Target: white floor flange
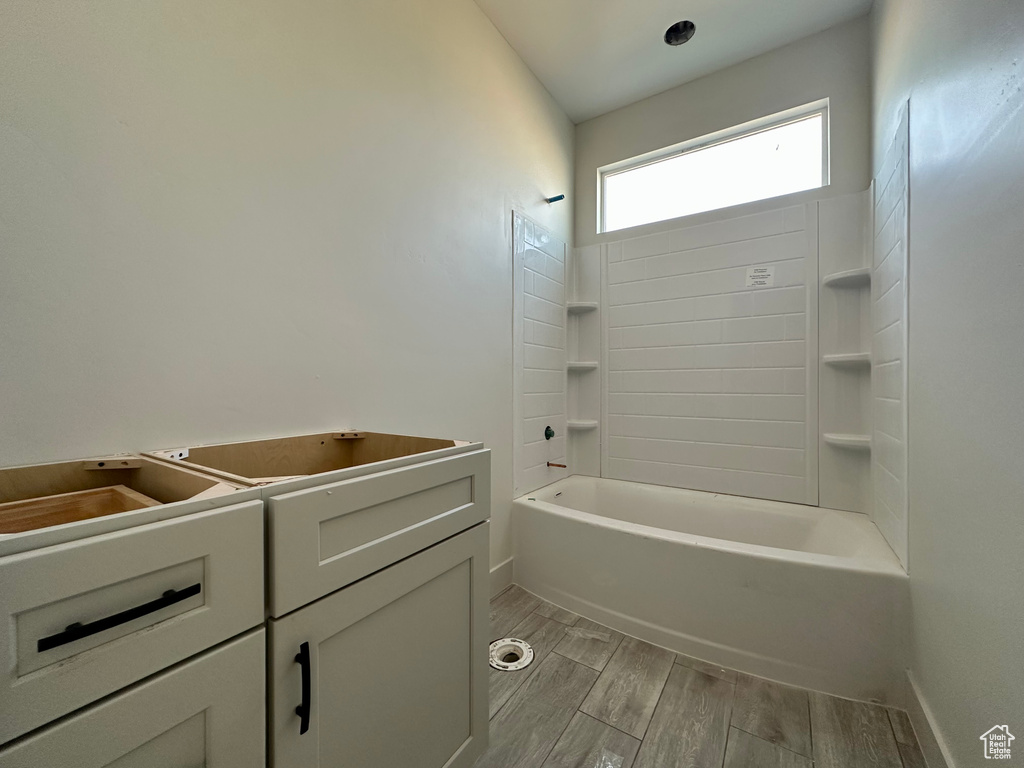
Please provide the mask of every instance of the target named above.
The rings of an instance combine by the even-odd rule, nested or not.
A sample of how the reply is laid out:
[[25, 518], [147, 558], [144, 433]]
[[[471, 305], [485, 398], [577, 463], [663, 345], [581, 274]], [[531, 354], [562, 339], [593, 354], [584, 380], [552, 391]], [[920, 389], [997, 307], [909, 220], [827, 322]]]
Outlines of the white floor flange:
[[[532, 662], [534, 655], [532, 648], [529, 644], [521, 640], [512, 638], [504, 638], [491, 643], [489, 650], [489, 658], [490, 666], [501, 671], [514, 671], [523, 669]], [[509, 662], [502, 661], [509, 653], [518, 654], [516, 661]]]

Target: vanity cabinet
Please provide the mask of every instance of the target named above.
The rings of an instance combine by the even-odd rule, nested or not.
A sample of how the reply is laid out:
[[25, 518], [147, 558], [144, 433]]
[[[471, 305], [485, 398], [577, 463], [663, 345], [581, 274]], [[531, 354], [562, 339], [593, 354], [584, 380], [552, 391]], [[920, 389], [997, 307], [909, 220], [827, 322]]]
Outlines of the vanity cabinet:
[[488, 536], [490, 505], [490, 452], [479, 443], [346, 431], [0, 470], [0, 618], [11, 630], [0, 634], [0, 655], [11, 662], [0, 670], [0, 768], [152, 767], [321, 766], [469, 768], [487, 746]]
[[264, 765], [265, 741], [264, 720], [265, 634], [262, 627], [204, 653], [0, 749], [0, 764], [5, 768], [194, 768], [257, 768]]
[[274, 768], [309, 768], [347, 765], [374, 768], [400, 766], [469, 768], [486, 747], [488, 722], [487, 684], [488, 558], [488, 526], [485, 522], [287, 615], [269, 622], [269, 704], [271, 764]]
[[489, 450], [477, 450], [367, 475], [283, 493], [271, 486], [266, 488], [268, 552], [268, 608], [271, 616], [279, 617], [472, 526], [490, 517]]
[[266, 506], [267, 544], [269, 764], [277, 768], [356, 766], [360, 768], [469, 768], [487, 746], [487, 637], [489, 574], [490, 453], [482, 444], [349, 430], [338, 432], [167, 450], [152, 454], [237, 483], [258, 487]]
[[[0, 528], [11, 532], [0, 534], [0, 649], [0, 744], [5, 744], [264, 623], [263, 506], [256, 492], [143, 458], [126, 456], [0, 470]], [[40, 764], [44, 766], [79, 765], [74, 760]], [[124, 510], [123, 497], [140, 500]]]
[[268, 612], [271, 617], [280, 617], [489, 518], [490, 506], [490, 451], [480, 443], [347, 430], [334, 432], [163, 450], [146, 455], [218, 477], [227, 482], [258, 488], [266, 506], [267, 534]]

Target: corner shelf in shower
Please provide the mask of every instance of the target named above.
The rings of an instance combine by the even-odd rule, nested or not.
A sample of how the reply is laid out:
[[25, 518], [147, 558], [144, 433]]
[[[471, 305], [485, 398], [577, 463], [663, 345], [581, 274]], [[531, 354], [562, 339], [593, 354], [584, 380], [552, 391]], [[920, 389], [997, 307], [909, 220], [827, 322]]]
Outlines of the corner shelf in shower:
[[871, 267], [862, 267], [855, 269], [847, 270], [827, 275], [822, 279], [822, 285], [834, 288], [857, 288], [869, 285], [871, 277]]
[[582, 372], [595, 370], [599, 367], [597, 362], [583, 361], [572, 361], [567, 363], [567, 370], [570, 372]]
[[853, 353], [829, 354], [823, 355], [822, 360], [825, 364], [833, 367], [850, 368], [869, 368], [871, 363], [871, 354], [866, 352], [861, 353]]
[[826, 443], [835, 447], [859, 451], [870, 451], [871, 447], [871, 439], [870, 435], [837, 433], [824, 433], [823, 438]]
[[568, 431], [586, 431], [596, 429], [600, 423], [595, 420], [570, 420], [566, 422]]
[[598, 306], [598, 302], [568, 302], [566, 305], [567, 310], [570, 315], [577, 315], [597, 310]]

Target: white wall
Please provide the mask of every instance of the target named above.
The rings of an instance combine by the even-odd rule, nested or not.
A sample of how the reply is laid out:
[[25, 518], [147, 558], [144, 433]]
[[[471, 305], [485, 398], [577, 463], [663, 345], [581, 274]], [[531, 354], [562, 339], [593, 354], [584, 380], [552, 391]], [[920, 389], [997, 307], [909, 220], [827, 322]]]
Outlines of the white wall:
[[[743, 216], [722, 216], [718, 221], [606, 244], [606, 390], [602, 474], [611, 478], [809, 504], [818, 504], [817, 447], [817, 258], [818, 246], [817, 205], [813, 203]], [[773, 270], [770, 286], [751, 286], [747, 270], [754, 265]]]
[[1020, 396], [1024, 373], [1024, 259], [1022, 255], [1024, 195], [1024, 5], [1018, 0], [877, 0], [874, 15], [874, 125], [876, 170], [896, 128], [900, 103], [910, 97], [909, 330], [909, 559], [912, 600], [912, 676], [953, 762], [962, 766], [983, 764], [981, 734], [994, 725], [1007, 723], [1021, 745], [1024, 734], [1024, 668], [1020, 663], [1024, 619], [1024, 400]]
[[571, 192], [573, 126], [471, 0], [355, 2], [250, 0], [135, 2], [128, 0], [6, 0], [0, 11], [0, 465], [343, 427], [484, 440], [493, 450], [493, 563], [508, 558], [507, 524], [512, 490], [511, 209], [520, 209], [566, 240], [571, 234], [570, 206], [544, 204], [542, 197]]
[[[870, 182], [870, 80], [869, 31], [867, 17], [862, 17], [578, 125], [576, 135], [575, 233], [577, 247], [603, 240], [597, 233], [597, 168], [827, 97], [830, 101], [831, 185], [835, 192], [861, 192]], [[634, 230], [652, 231], [656, 225]]]

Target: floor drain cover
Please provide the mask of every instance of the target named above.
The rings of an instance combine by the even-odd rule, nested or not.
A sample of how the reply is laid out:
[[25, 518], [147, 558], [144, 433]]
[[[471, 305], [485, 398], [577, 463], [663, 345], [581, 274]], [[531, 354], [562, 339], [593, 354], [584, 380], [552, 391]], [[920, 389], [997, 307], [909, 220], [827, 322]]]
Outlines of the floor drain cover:
[[490, 666], [501, 671], [513, 671], [523, 669], [533, 661], [534, 655], [532, 648], [529, 644], [521, 640], [510, 638], [494, 641], [490, 646], [489, 653]]

